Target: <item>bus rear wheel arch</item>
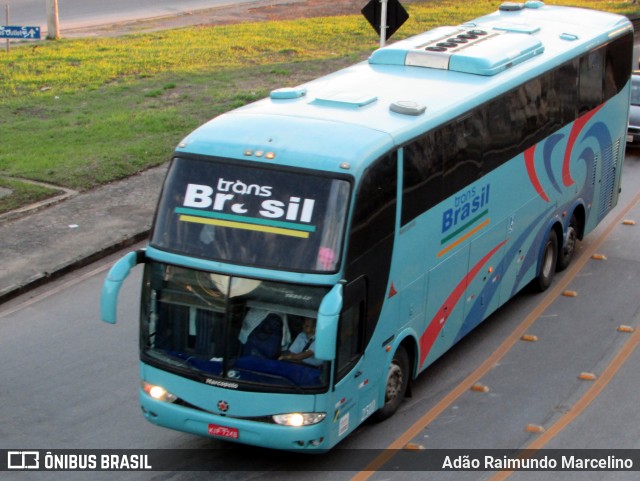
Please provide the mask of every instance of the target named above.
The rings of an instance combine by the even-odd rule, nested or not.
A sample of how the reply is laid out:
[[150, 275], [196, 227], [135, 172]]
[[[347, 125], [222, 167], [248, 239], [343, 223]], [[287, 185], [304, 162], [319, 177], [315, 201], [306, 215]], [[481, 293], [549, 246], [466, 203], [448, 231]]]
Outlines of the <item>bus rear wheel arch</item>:
[[407, 352], [403, 345], [400, 345], [395, 352], [388, 369], [385, 387], [384, 405], [374, 414], [375, 420], [380, 421], [386, 420], [394, 414], [398, 409], [406, 394], [411, 374], [410, 360]]

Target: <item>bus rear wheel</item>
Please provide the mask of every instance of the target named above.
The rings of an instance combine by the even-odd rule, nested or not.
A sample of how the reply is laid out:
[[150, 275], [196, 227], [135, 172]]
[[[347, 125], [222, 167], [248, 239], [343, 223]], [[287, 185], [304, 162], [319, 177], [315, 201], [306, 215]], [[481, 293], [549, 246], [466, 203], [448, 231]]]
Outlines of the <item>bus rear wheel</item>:
[[373, 415], [377, 421], [382, 421], [389, 418], [396, 412], [404, 398], [408, 387], [410, 372], [410, 367], [409, 358], [405, 349], [400, 345], [394, 355], [388, 370], [385, 388], [385, 396], [384, 405]]
[[535, 287], [541, 292], [546, 291], [551, 284], [555, 273], [558, 256], [558, 242], [556, 232], [552, 228], [547, 237], [542, 254], [540, 265], [540, 271], [538, 276], [535, 280]]
[[578, 222], [576, 217], [574, 214], [570, 220], [568, 227], [567, 226], [566, 240], [562, 248], [559, 253], [557, 264], [557, 270], [560, 271], [565, 270], [570, 264], [574, 256], [577, 247], [578, 237]]

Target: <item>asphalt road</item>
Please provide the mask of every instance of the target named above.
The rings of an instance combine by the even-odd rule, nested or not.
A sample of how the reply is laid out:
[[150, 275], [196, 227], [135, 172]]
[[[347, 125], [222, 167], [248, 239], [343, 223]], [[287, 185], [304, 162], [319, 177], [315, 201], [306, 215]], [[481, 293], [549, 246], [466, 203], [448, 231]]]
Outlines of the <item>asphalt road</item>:
[[[95, 0], [58, 0], [60, 29], [69, 29], [100, 25], [122, 21], [127, 21], [171, 15], [178, 15], [195, 10], [217, 7], [241, 3], [249, 3], [256, 0], [138, 0], [111, 0], [107, 1]], [[10, 20], [9, 25], [34, 26], [41, 26], [46, 30], [47, 21], [46, 4], [45, 0], [0, 0], [0, 23], [5, 25], [5, 5], [9, 4]]]
[[[522, 292], [438, 361], [414, 383], [412, 395], [393, 418], [381, 424], [367, 423], [338, 446], [340, 450], [302, 461], [309, 473], [289, 470], [291, 456], [187, 435], [151, 425], [140, 415], [137, 398], [138, 318], [140, 267], [121, 291], [120, 321], [115, 327], [98, 321], [99, 293], [107, 270], [120, 253], [0, 307], [0, 449], [176, 449], [210, 449], [217, 471], [215, 479], [314, 480], [414, 480], [419, 473], [387, 470], [372, 473], [335, 470], [344, 449], [365, 450], [392, 448], [520, 448], [534, 446], [545, 448], [640, 448], [640, 404], [636, 401], [640, 383], [638, 334], [620, 333], [618, 325], [640, 326], [640, 196], [640, 156], [631, 153], [624, 162], [623, 191], [618, 208], [584, 241], [572, 266], [556, 278], [551, 289], [541, 296]], [[202, 472], [114, 473], [33, 473], [29, 479], [148, 479], [201, 480]], [[503, 473], [430, 472], [429, 480], [497, 480]], [[510, 477], [516, 481], [574, 480], [577, 473], [519, 473]], [[580, 480], [637, 480], [637, 472], [580, 472]], [[582, 372], [595, 373], [595, 382], [578, 379]], [[3, 479], [27, 479], [18, 473], [3, 473]], [[535, 342], [520, 341], [522, 333], [538, 336]], [[621, 219], [637, 219], [639, 226], [624, 225]], [[487, 387], [486, 393], [469, 389], [478, 383]], [[540, 426], [545, 432], [529, 432], [527, 425]], [[603, 254], [607, 260], [592, 260], [593, 253]], [[575, 298], [562, 295], [567, 289], [576, 292]], [[237, 471], [221, 472], [232, 464]]]
[[[617, 331], [622, 324], [640, 329], [640, 206], [635, 200], [640, 190], [640, 151], [631, 151], [625, 160], [622, 195], [618, 206], [582, 244], [572, 267], [557, 277], [551, 290], [542, 296], [522, 292], [438, 361], [414, 383], [412, 395], [393, 418], [381, 424], [365, 423], [338, 447], [342, 449], [426, 448], [539, 448], [640, 449], [640, 405], [637, 401], [640, 382], [638, 335]], [[151, 425], [140, 415], [137, 398], [139, 267], [121, 293], [119, 324], [111, 327], [98, 321], [99, 292], [107, 270], [122, 252], [0, 307], [0, 449], [211, 449], [220, 471], [231, 464], [248, 466], [246, 470], [216, 473], [215, 480], [412, 480], [427, 477], [421, 473], [389, 470], [369, 473], [334, 470], [339, 451], [306, 461], [311, 472], [303, 473], [289, 470], [286, 456], [171, 431]], [[72, 479], [183, 480], [202, 479], [202, 473], [64, 473], [2, 473], [2, 479], [68, 480]], [[61, 0], [60, 17], [63, 22], [111, 22], [130, 4], [136, 9], [143, 3], [115, 0], [86, 7], [89, 1]], [[589, 481], [638, 481], [638, 472], [514, 473], [509, 479], [516, 481], [574, 480]], [[42, 0], [11, 0], [11, 24], [46, 24], [44, 12], [40, 18], [22, 8], [32, 4], [44, 9]], [[499, 480], [506, 475], [497, 472], [467, 473], [430, 472], [428, 480]], [[148, 1], [154, 7], [142, 16], [176, 13], [166, 0]], [[212, 1], [181, 2], [184, 9], [217, 6]], [[582, 372], [595, 374], [595, 382], [577, 378]], [[521, 334], [536, 335], [537, 342], [520, 341]], [[636, 219], [637, 226], [622, 225], [622, 219]], [[486, 387], [486, 392], [468, 389], [479, 384]], [[593, 253], [603, 254], [607, 260], [591, 259]], [[530, 432], [527, 426], [541, 427], [543, 432]], [[136, 12], [127, 10], [126, 19], [132, 19]], [[570, 289], [577, 297], [561, 295]]]

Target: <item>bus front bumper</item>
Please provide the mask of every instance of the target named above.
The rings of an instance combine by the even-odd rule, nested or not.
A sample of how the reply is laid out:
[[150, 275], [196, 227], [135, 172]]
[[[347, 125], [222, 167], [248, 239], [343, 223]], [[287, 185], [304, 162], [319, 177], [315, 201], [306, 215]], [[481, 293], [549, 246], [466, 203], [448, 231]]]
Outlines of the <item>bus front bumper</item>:
[[152, 423], [164, 427], [205, 437], [251, 445], [283, 450], [325, 450], [329, 448], [327, 423], [331, 421], [326, 418], [318, 424], [298, 427], [286, 426], [251, 420], [221, 416], [176, 404], [156, 400], [147, 395], [144, 391], [140, 390], [139, 398], [142, 411], [146, 419]]

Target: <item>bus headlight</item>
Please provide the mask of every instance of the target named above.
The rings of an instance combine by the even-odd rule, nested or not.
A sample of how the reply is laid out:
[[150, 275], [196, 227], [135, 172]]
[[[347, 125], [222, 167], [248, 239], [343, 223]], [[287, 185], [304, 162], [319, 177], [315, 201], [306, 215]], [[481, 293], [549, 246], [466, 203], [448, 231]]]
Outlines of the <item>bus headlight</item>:
[[296, 427], [316, 424], [322, 421], [326, 417], [326, 413], [288, 413], [286, 414], [273, 415], [272, 418], [276, 424]]
[[178, 398], [164, 389], [163, 387], [151, 384], [143, 381], [141, 383], [143, 391], [151, 397], [156, 400], [171, 403], [175, 402]]

